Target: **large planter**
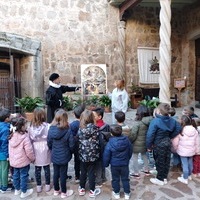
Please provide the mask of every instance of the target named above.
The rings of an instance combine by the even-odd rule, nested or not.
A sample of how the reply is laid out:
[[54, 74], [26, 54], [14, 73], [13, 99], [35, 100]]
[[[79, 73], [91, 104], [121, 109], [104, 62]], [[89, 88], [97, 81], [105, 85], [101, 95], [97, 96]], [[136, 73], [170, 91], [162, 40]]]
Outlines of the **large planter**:
[[143, 97], [143, 95], [141, 94], [131, 94], [130, 97], [131, 104], [131, 108], [136, 109], [139, 105], [139, 101], [142, 101]]
[[33, 115], [34, 117], [33, 112], [25, 112], [25, 117], [27, 120], [27, 121], [31, 122], [33, 119]]

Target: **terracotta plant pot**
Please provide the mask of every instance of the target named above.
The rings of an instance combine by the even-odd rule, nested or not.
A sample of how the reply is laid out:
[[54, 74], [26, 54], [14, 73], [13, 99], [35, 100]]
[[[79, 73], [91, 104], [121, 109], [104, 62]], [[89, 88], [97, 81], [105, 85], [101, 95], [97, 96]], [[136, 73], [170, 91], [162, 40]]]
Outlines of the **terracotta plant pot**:
[[25, 116], [27, 120], [27, 121], [31, 122], [33, 119], [33, 113], [31, 112], [27, 112], [26, 111]]

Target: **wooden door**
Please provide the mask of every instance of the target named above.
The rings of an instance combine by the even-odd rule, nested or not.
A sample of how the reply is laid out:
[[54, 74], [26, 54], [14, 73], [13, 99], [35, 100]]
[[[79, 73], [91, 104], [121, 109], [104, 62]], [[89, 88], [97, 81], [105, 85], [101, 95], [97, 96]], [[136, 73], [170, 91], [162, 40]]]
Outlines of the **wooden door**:
[[10, 85], [9, 83], [10, 81], [9, 72], [10, 74], [9, 69], [9, 65], [8, 65], [4, 63], [0, 63], [0, 104], [5, 107], [8, 108], [12, 107], [11, 106], [10, 88], [9, 85]]
[[21, 75], [19, 62], [19, 58], [14, 58], [14, 56], [13, 55], [7, 56], [4, 54], [0, 53], [1, 57], [0, 55], [0, 105], [1, 105], [11, 110], [11, 112], [17, 112], [15, 105], [15, 98], [17, 97], [21, 97], [21, 90], [20, 86], [21, 80]]

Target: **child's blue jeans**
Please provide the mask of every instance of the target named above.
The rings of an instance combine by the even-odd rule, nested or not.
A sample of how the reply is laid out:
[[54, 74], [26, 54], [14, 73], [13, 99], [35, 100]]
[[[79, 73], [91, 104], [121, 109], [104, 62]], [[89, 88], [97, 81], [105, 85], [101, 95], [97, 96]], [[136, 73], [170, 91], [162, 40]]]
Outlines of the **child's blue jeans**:
[[28, 174], [30, 167], [30, 165], [27, 165], [27, 166], [20, 168], [14, 168], [13, 179], [13, 184], [16, 190], [20, 190], [20, 188], [22, 192], [25, 193], [27, 190], [27, 185], [29, 176], [29, 172]]

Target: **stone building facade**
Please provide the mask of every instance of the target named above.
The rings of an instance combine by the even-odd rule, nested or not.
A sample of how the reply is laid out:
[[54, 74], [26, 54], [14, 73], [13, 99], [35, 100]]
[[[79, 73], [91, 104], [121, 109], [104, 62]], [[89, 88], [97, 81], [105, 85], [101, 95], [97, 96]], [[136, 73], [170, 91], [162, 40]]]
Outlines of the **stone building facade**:
[[[56, 72], [60, 74], [62, 78], [62, 83], [67, 84], [75, 83], [80, 84], [81, 73], [80, 64], [107, 64], [108, 89], [112, 90], [114, 80], [118, 79], [121, 73], [120, 62], [120, 55], [124, 53], [124, 70], [127, 87], [131, 84], [131, 80], [136, 80], [138, 85], [138, 69], [137, 46], [159, 47], [159, 28], [160, 24], [159, 19], [159, 14], [160, 8], [156, 7], [134, 7], [126, 22], [120, 22], [119, 17], [119, 11], [118, 7], [113, 6], [106, 0], [25, 0], [9, 0], [0, 2], [0, 21], [1, 25], [0, 38], [0, 52], [6, 52], [10, 55], [14, 54], [18, 55], [19, 66], [21, 73], [21, 95], [44, 96], [44, 92], [48, 85], [48, 78], [51, 73]], [[195, 51], [195, 40], [200, 37], [200, 6], [195, 6], [180, 10], [172, 9], [172, 33], [171, 37], [172, 51], [171, 91], [172, 95], [178, 92], [173, 87], [173, 82], [174, 78], [187, 77], [187, 85], [182, 94], [184, 100], [183, 104], [191, 103], [195, 101], [196, 62]], [[125, 47], [123, 53], [119, 40], [121, 31], [124, 32]], [[1, 55], [0, 62], [10, 62]], [[143, 87], [159, 87], [156, 85], [143, 85]]]

